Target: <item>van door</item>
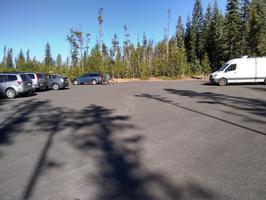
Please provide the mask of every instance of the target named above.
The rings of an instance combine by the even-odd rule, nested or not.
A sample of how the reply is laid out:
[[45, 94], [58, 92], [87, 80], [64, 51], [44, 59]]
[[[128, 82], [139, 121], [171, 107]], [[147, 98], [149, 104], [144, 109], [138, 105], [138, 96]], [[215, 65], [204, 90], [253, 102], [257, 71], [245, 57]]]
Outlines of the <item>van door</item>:
[[238, 82], [243, 83], [251, 83], [256, 82], [256, 69], [254, 59], [243, 59], [242, 63], [241, 61], [241, 66], [238, 65], [237, 74], [238, 78]]
[[239, 81], [237, 75], [237, 64], [232, 64], [230, 65], [229, 65], [225, 71], [227, 80], [228, 80], [228, 83], [232, 83], [237, 82]]

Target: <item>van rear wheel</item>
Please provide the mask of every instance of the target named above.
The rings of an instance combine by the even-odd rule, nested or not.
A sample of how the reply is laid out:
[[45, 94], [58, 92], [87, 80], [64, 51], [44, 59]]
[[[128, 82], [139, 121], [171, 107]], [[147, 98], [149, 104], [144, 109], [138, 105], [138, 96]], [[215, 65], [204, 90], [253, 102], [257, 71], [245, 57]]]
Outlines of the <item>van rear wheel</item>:
[[218, 82], [219, 86], [226, 86], [227, 84], [227, 80], [225, 78], [221, 78], [221, 80], [220, 78]]

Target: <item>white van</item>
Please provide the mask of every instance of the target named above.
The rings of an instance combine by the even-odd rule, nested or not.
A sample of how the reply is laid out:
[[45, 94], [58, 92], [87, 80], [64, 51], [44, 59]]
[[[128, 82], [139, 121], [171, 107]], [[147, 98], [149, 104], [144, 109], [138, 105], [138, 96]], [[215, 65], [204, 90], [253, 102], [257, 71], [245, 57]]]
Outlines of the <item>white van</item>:
[[221, 86], [224, 86], [231, 83], [262, 83], [266, 84], [266, 57], [256, 58], [249, 58], [245, 56], [237, 59], [233, 59], [224, 64], [219, 70], [215, 72], [210, 75], [209, 80], [213, 83], [217, 83]]

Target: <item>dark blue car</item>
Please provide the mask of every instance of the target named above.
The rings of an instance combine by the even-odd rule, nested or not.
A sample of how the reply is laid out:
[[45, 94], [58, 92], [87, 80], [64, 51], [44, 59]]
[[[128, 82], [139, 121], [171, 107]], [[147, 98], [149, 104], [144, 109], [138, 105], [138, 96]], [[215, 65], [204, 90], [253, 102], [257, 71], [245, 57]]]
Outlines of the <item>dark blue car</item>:
[[88, 73], [86, 74], [85, 74], [79, 77], [74, 78], [72, 81], [74, 85], [85, 84], [90, 84], [94, 85], [98, 84], [102, 84], [103, 80], [103, 78], [101, 74], [99, 73]]

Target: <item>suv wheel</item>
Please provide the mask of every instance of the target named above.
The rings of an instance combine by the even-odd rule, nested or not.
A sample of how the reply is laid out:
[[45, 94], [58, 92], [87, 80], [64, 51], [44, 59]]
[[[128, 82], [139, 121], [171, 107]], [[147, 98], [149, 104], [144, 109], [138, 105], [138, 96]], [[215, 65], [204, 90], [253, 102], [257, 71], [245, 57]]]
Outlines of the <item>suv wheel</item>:
[[78, 85], [78, 81], [76, 79], [73, 83], [74, 85]]
[[221, 78], [220, 80], [219, 78], [218, 84], [221, 86], [226, 86], [227, 84], [227, 80], [225, 78]]
[[59, 85], [57, 84], [53, 84], [52, 86], [53, 90], [58, 90], [59, 89]]
[[97, 83], [97, 81], [96, 80], [92, 80], [92, 85], [96, 85]]
[[10, 88], [8, 89], [7, 89], [5, 93], [7, 98], [12, 99], [16, 97], [16, 93], [14, 89]]

